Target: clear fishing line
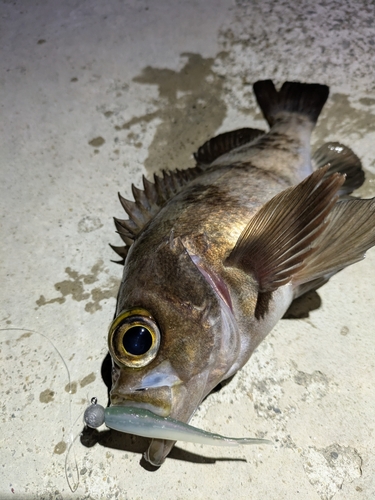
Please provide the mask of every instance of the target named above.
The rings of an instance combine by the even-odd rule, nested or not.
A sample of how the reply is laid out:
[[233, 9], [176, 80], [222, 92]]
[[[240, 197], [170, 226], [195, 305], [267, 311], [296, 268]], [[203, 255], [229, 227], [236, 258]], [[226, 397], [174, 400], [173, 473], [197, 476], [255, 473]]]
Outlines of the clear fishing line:
[[72, 395], [71, 388], [72, 390], [70, 373], [67, 364], [62, 355], [51, 339], [44, 334], [30, 329], [22, 328], [10, 327], [8, 328], [1, 328], [0, 331], [21, 331], [39, 335], [47, 340], [57, 354], [64, 366], [67, 374], [69, 391], [68, 390], [69, 398], [69, 418], [70, 428], [68, 434], [68, 440], [69, 444], [65, 458], [65, 474], [68, 485], [71, 491], [74, 492], [77, 490], [79, 483], [79, 473], [77, 461], [73, 449], [73, 458], [74, 464], [72, 468], [68, 463], [68, 460], [74, 443], [81, 434], [80, 431], [74, 438], [73, 433], [73, 427], [81, 417], [82, 418], [83, 410], [72, 424]]

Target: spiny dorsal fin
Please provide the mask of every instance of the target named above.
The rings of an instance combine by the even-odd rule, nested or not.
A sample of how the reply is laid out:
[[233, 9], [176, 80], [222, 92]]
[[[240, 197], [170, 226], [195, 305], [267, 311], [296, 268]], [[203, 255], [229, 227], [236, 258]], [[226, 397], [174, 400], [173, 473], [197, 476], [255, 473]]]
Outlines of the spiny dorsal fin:
[[120, 261], [116, 261], [112, 260], [112, 262], [118, 263], [124, 265], [127, 254], [130, 247], [130, 245], [122, 246], [115, 246], [111, 244], [109, 244], [113, 251], [114, 250], [121, 258], [121, 260]]
[[356, 262], [363, 259], [367, 250], [375, 245], [375, 198], [371, 199], [357, 199], [341, 200], [337, 202], [328, 218], [328, 223], [323, 232], [317, 239], [314, 244], [317, 250], [306, 261], [305, 267], [293, 278], [293, 282], [299, 285], [331, 275]]
[[221, 134], [205, 142], [194, 155], [197, 164], [202, 165], [208, 165], [215, 161], [219, 157], [238, 147], [251, 142], [261, 135], [265, 135], [265, 131], [249, 128], [243, 128]]
[[326, 169], [319, 169], [299, 184], [280, 193], [260, 208], [243, 231], [240, 237], [225, 264], [229, 266], [237, 267], [254, 276], [258, 283], [260, 293], [270, 292], [286, 284], [304, 267], [306, 258], [315, 251], [312, 244], [323, 231], [326, 225], [326, 219], [337, 200], [337, 192], [346, 178], [337, 173], [325, 179]]
[[337, 142], [330, 142], [322, 145], [312, 156], [312, 161], [315, 168], [320, 168], [328, 166], [326, 177], [335, 172], [338, 172], [346, 175], [346, 180], [338, 192], [339, 196], [347, 195], [351, 194], [354, 190], [359, 188], [363, 183], [365, 179], [365, 175], [360, 160], [354, 152], [349, 148]]
[[315, 124], [322, 109], [329, 95], [329, 89], [326, 85], [301, 83], [297, 82], [285, 82], [278, 92], [271, 80], [265, 80], [254, 83], [253, 88], [256, 98], [265, 118], [271, 127], [274, 123], [278, 114], [284, 112], [294, 112], [306, 116]]
[[197, 166], [186, 170], [178, 170], [174, 172], [170, 172], [162, 171], [162, 178], [154, 174], [154, 183], [150, 182], [143, 175], [143, 183], [144, 189], [142, 190], [132, 185], [132, 191], [135, 201], [126, 200], [119, 193], [119, 198], [122, 205], [130, 219], [124, 220], [114, 218], [115, 225], [118, 233], [126, 245], [122, 247], [117, 247], [111, 246], [118, 255], [124, 259], [120, 263], [124, 264], [127, 253], [130, 247], [136, 238], [148, 223], [172, 197], [176, 195], [183, 187], [202, 173], [202, 168]]

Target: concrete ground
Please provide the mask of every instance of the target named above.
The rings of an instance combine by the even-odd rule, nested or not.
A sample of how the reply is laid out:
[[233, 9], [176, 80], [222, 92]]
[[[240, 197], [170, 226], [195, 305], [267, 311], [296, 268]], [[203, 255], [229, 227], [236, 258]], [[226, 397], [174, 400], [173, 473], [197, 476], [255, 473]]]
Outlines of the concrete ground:
[[305, 305], [293, 314], [305, 318], [281, 320], [244, 369], [227, 386], [204, 401], [193, 420], [194, 425], [232, 436], [253, 436], [261, 432], [274, 441], [274, 445], [225, 449], [179, 443], [161, 468], [153, 473], [140, 463], [147, 440], [128, 436], [119, 439], [108, 431], [79, 438], [83, 412], [93, 395], [106, 404], [106, 388], [100, 372], [105, 355], [107, 328], [112, 318], [122, 268], [110, 261], [115, 256], [107, 243], [119, 244], [111, 216], [123, 217], [116, 191], [131, 197], [130, 184], [163, 168], [186, 167], [193, 164], [191, 154], [210, 136], [236, 127], [265, 126], [253, 98], [251, 84], [258, 79], [314, 81], [331, 85], [331, 95], [312, 139], [315, 145], [327, 140], [339, 140], [348, 145], [361, 157], [368, 177], [361, 195], [375, 196], [375, 3], [367, 1], [184, 0], [34, 1], [4, 0], [0, 1], [0, 68], [1, 280], [0, 385], [1, 389], [0, 472], [0, 499], [276, 499], [375, 499], [375, 315], [374, 250], [364, 261], [342, 272], [310, 298], [309, 315]]

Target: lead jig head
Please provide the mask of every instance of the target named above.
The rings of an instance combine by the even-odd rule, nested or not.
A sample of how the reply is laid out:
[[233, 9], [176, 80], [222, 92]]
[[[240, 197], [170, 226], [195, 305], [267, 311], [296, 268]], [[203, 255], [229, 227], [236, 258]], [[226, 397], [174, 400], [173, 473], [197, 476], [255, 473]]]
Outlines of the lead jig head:
[[104, 407], [97, 403], [97, 397], [92, 397], [90, 406], [85, 410], [84, 415], [84, 421], [87, 426], [94, 429], [100, 427], [104, 423], [105, 419], [105, 411]]

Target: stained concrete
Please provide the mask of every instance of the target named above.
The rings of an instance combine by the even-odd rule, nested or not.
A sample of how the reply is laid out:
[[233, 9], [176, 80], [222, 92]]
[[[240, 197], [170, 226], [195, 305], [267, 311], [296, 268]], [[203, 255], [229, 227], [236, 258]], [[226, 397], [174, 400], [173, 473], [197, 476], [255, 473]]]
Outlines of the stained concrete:
[[351, 146], [363, 161], [368, 180], [361, 190], [362, 196], [375, 196], [375, 8], [373, 2], [327, 0], [313, 3], [309, 1], [151, 0], [68, 1], [47, 0], [38, 2], [0, 1], [0, 73], [1, 277], [1, 327], [0, 338], [1, 434], [0, 498], [39, 499], [193, 499], [234, 498], [369, 499], [375, 497], [375, 419], [374, 250], [362, 262], [338, 274], [313, 297], [309, 314], [301, 308], [281, 321], [235, 379], [203, 402], [192, 423], [223, 434], [267, 436], [275, 445], [224, 449], [179, 443], [159, 471], [150, 473], [140, 461], [147, 440], [105, 431], [80, 436], [83, 412], [92, 396], [106, 403], [106, 387], [100, 372], [106, 353], [106, 332], [114, 312], [115, 298], [122, 271], [107, 243], [120, 244], [110, 217], [123, 215], [115, 193], [131, 196], [130, 184], [161, 169], [192, 166], [191, 153], [211, 135], [242, 126], [266, 127], [252, 95], [251, 84], [259, 78], [272, 78], [278, 83], [292, 79], [330, 84], [332, 93], [312, 139], [315, 146], [327, 140], [339, 140]]

